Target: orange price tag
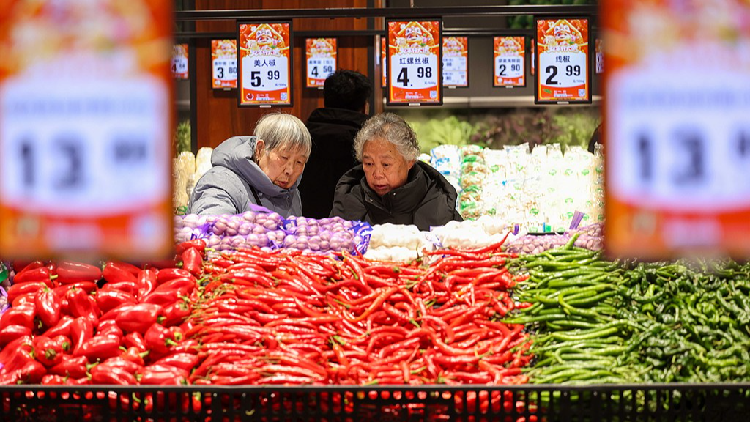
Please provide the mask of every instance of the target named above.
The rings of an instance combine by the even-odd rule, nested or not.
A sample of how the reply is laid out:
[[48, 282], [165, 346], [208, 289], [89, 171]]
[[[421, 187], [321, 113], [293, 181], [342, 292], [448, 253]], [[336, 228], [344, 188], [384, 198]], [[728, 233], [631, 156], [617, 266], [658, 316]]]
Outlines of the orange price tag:
[[536, 92], [536, 103], [554, 103], [591, 102], [589, 54], [589, 20], [584, 18], [578, 19], [548, 19], [538, 18], [536, 22], [536, 44], [539, 73], [537, 77]]
[[[605, 0], [602, 15], [605, 62], [604, 120], [606, 187], [606, 249], [613, 256], [659, 259], [688, 255], [725, 254], [742, 259], [750, 257], [750, 70], [750, 56], [747, 52], [748, 43], [737, 41], [750, 39], [750, 3], [732, 0], [681, 3], [639, 0], [628, 2]], [[656, 19], [660, 24], [655, 26], [637, 24]]]
[[237, 40], [228, 39], [226, 40], [212, 40], [212, 88], [237, 88], [237, 48], [236, 50]]
[[444, 37], [442, 45], [442, 86], [468, 87], [468, 37]]
[[175, 79], [189, 79], [188, 69], [189, 71], [188, 52], [188, 44], [177, 44], [173, 46], [173, 53], [171, 63], [172, 74]]
[[240, 49], [240, 74], [239, 106], [291, 106], [292, 102], [291, 94], [292, 90], [291, 29], [291, 22], [238, 22]]
[[[0, 256], [42, 258], [82, 254], [127, 259], [152, 259], [166, 256], [172, 245], [171, 165], [170, 152], [172, 120], [170, 56], [168, 49], [152, 47], [171, 45], [172, 9], [169, 1], [129, 0], [128, 7], [120, 7], [118, 0], [102, 0], [95, 2], [65, 1], [30, 2], [23, 0], [8, 0], [0, 12], [0, 49], [5, 57], [0, 63], [0, 247]], [[96, 28], [118, 28], [118, 32], [93, 30], [90, 22], [97, 22]], [[19, 33], [34, 34], [20, 38]]]
[[505, 37], [494, 37], [494, 86], [525, 86], [525, 37], [518, 37], [507, 36]]
[[306, 41], [306, 64], [307, 66], [306, 87], [322, 87], [327, 77], [334, 73], [336, 68], [337, 46], [337, 42], [336, 38], [308, 38]]
[[441, 20], [406, 21], [396, 20], [388, 20], [386, 24], [388, 33], [388, 79], [389, 85], [388, 105], [442, 105], [441, 72]]

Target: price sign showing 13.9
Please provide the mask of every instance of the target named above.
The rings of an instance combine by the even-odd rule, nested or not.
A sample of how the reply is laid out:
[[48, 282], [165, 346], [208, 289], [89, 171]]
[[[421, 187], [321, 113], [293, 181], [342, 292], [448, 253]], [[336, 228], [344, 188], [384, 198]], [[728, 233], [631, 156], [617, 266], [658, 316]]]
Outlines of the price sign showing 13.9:
[[[4, 163], [0, 168], [0, 255], [41, 258], [81, 253], [132, 259], [160, 259], [166, 257], [171, 247], [172, 202], [170, 192], [171, 62], [168, 52], [148, 47], [170, 42], [171, 8], [164, 2], [130, 0], [134, 7], [125, 9], [113, 7], [114, 0], [104, 0], [93, 3], [71, 2], [51, 2], [44, 9], [22, 0], [13, 0], [0, 27], [0, 48], [9, 60], [0, 63], [0, 154]], [[122, 38], [116, 33], [97, 33], [73, 30], [95, 20], [107, 26], [120, 25], [124, 33], [140, 33], [138, 38]], [[37, 36], [21, 40], [12, 36], [14, 26], [32, 31]], [[57, 43], [58, 31], [74, 35], [65, 46]]]
[[[718, 6], [724, 16], [749, 16], [750, 4], [728, 0], [706, 5], [699, 2], [687, 5], [636, 0], [628, 4], [607, 0], [604, 24], [605, 36], [610, 39], [628, 40], [629, 52], [603, 50], [608, 68], [605, 74], [605, 129], [607, 194], [606, 247], [612, 256], [664, 259], [686, 254], [726, 254], [745, 259], [750, 255], [750, 91], [750, 64], [740, 45], [722, 34], [731, 33], [750, 38], [750, 25], [740, 19], [711, 19]], [[639, 22], [657, 15], [670, 30], [685, 35], [683, 39], [671, 39], [667, 43], [663, 38], [640, 27], [623, 26], [621, 22]], [[701, 20], [686, 20], [684, 16], [703, 16]], [[701, 34], [699, 43], [692, 34]]]
[[537, 77], [536, 98], [537, 103], [591, 102], [589, 59], [589, 36], [588, 19], [536, 19], [536, 28], [538, 63], [539, 73]]
[[388, 38], [388, 64], [389, 86], [388, 105], [438, 105], [442, 104], [441, 77], [441, 20], [395, 21], [387, 20]]
[[509, 37], [494, 37], [494, 86], [525, 86], [525, 37]]
[[292, 102], [291, 97], [292, 88], [291, 71], [291, 22], [269, 22], [255, 23], [239, 22], [240, 61], [240, 75], [239, 106], [290, 106]]
[[334, 73], [336, 68], [337, 44], [336, 38], [306, 38], [306, 62], [307, 68], [306, 87], [323, 87], [327, 77]]
[[212, 84], [213, 88], [237, 88], [237, 59], [236, 40], [212, 40], [212, 61], [213, 65], [212, 80]]

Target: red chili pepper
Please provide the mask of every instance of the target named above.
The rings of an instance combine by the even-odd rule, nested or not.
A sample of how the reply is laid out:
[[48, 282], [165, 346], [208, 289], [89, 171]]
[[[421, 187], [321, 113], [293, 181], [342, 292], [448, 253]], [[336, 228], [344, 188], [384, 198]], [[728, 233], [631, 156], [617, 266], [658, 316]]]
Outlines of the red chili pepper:
[[142, 299], [142, 304], [151, 304], [159, 306], [165, 308], [172, 305], [177, 302], [181, 300], [184, 295], [181, 295], [179, 291], [175, 290], [168, 290], [170, 291], [153, 292], [148, 295]]
[[84, 317], [79, 317], [72, 322], [70, 326], [70, 336], [72, 344], [72, 349], [73, 353], [79, 350], [87, 341], [93, 337], [94, 326], [92, 321]]
[[103, 365], [98, 365], [91, 369], [91, 380], [94, 385], [135, 385], [138, 383], [134, 375], [122, 368], [118, 367], [111, 367]]
[[196, 282], [195, 278], [191, 277], [183, 277], [174, 279], [159, 285], [154, 292], [160, 292], [177, 291], [181, 297], [186, 295], [196, 287]]
[[67, 381], [65, 377], [58, 375], [48, 374], [43, 377], [41, 381], [41, 385], [65, 385]]
[[44, 287], [48, 287], [45, 283], [41, 282], [26, 282], [28, 283], [14, 284], [8, 289], [7, 293], [7, 297], [8, 303], [14, 303], [16, 298], [27, 295], [35, 295], [37, 291]]
[[88, 359], [84, 356], [75, 357], [70, 355], [63, 355], [60, 363], [52, 367], [49, 371], [50, 373], [67, 377], [74, 379], [78, 379], [86, 377], [89, 365]]
[[45, 266], [34, 268], [29, 270], [25, 269], [19, 273], [14, 276], [13, 281], [14, 284], [18, 284], [30, 282], [42, 282], [48, 286], [52, 285], [51, 284], [51, 277], [50, 270]]
[[65, 354], [71, 351], [71, 344], [68, 338], [64, 336], [59, 336], [52, 338], [45, 336], [36, 336], [34, 339], [34, 351], [36, 359], [41, 362], [44, 366], [49, 367], [59, 364]]
[[107, 312], [115, 308], [125, 305], [136, 305], [136, 299], [130, 294], [117, 290], [111, 290], [105, 284], [105, 287], [97, 292], [96, 297], [97, 304], [101, 312]]
[[105, 285], [106, 290], [123, 292], [133, 297], [137, 297], [140, 285], [135, 281], [121, 281], [114, 283], [109, 283]]
[[143, 370], [143, 365], [120, 357], [115, 357], [104, 360], [99, 366], [108, 367], [115, 367], [123, 369], [130, 374], [134, 374], [138, 371]]
[[161, 306], [149, 303], [142, 303], [137, 305], [125, 306], [115, 309], [116, 313], [115, 319], [118, 325], [124, 332], [131, 333], [135, 332], [143, 334], [155, 323], [159, 317], [163, 315], [163, 309]]
[[141, 385], [178, 385], [187, 384], [188, 375], [188, 371], [175, 367], [160, 365], [152, 365], [144, 368], [142, 374], [141, 380], [140, 381]]
[[137, 297], [143, 298], [155, 290], [156, 285], [157, 269], [148, 269], [139, 271], [138, 276], [137, 276], [139, 288]]
[[13, 301], [11, 305], [11, 307], [20, 307], [28, 305], [29, 306], [34, 306], [34, 302], [35, 294], [29, 294], [22, 296], [16, 297]]
[[200, 361], [200, 357], [194, 354], [188, 353], [176, 353], [163, 358], [154, 363], [156, 365], [160, 365], [178, 368], [189, 372], [196, 368]]
[[0, 347], [12, 342], [20, 337], [29, 336], [33, 333], [30, 327], [18, 325], [9, 325], [0, 330]]
[[96, 305], [96, 300], [81, 289], [72, 289], [67, 292], [66, 297], [69, 305], [68, 309], [71, 315], [75, 317], [84, 317], [91, 320], [94, 324], [98, 324], [98, 316], [99, 314], [94, 306]]
[[73, 356], [86, 356], [90, 361], [94, 361], [98, 359], [103, 360], [118, 356], [120, 352], [119, 348], [120, 344], [120, 338], [103, 336], [99, 335], [90, 339], [82, 344], [79, 348], [74, 351]]
[[182, 268], [186, 270], [191, 274], [197, 277], [203, 273], [203, 262], [201, 254], [197, 249], [193, 248], [189, 248], [184, 251], [181, 255], [181, 257], [183, 264]]
[[158, 271], [156, 281], [158, 286], [159, 285], [177, 278], [189, 277], [193, 277], [191, 273], [185, 269], [175, 268], [166, 268]]
[[72, 282], [87, 281], [96, 281], [100, 279], [102, 275], [101, 269], [99, 267], [92, 265], [83, 263], [71, 262], [60, 262], [55, 272], [58, 276], [57, 281], [61, 284], [68, 284]]
[[146, 347], [157, 355], [163, 355], [169, 351], [169, 347], [175, 344], [173, 337], [173, 333], [168, 329], [158, 324], [153, 324], [147, 331], [144, 336], [144, 340]]
[[100, 336], [107, 336], [122, 339], [124, 335], [123, 331], [116, 325], [109, 325], [104, 329], [98, 330], [97, 335]]
[[98, 289], [96, 283], [91, 281], [80, 281], [82, 282], [77, 282], [60, 286], [53, 289], [55, 295], [63, 299], [65, 298], [68, 291], [72, 289], [76, 288], [84, 290], [88, 294], [90, 294]]
[[130, 347], [120, 355], [120, 358], [126, 360], [130, 361], [140, 366], [144, 366], [144, 359], [150, 352], [141, 350], [137, 347]]
[[48, 288], [44, 288], [39, 290], [35, 296], [35, 306], [36, 312], [45, 327], [53, 327], [60, 321], [61, 299], [55, 295], [53, 290]]
[[1, 372], [11, 372], [23, 367], [29, 361], [34, 361], [33, 349], [33, 341], [28, 338], [28, 336], [23, 336], [24, 340], [22, 343], [18, 344], [16, 348], [3, 353], [3, 358], [2, 362], [4, 365]]
[[63, 316], [56, 325], [46, 330], [43, 334], [49, 337], [64, 336], [69, 337], [71, 336], [71, 332], [70, 328], [75, 319], [69, 316]]
[[[110, 262], [105, 263], [102, 275], [107, 283], [114, 283], [124, 281], [131, 281], [136, 282], [137, 280], [136, 276], [139, 270], [139, 269], [131, 264], [116, 262]], [[134, 268], [136, 272], [132, 272]]]
[[40, 261], [33, 261], [33, 262], [21, 260], [16, 260], [11, 263], [11, 265], [16, 274], [20, 274], [21, 272], [31, 270], [42, 267], [46, 267], [48, 265], [44, 262]]
[[189, 249], [193, 249], [203, 255], [206, 247], [206, 242], [202, 239], [195, 239], [186, 241], [176, 245], [175, 250], [175, 254], [178, 256], [182, 255], [185, 251]]
[[34, 384], [39, 383], [46, 373], [46, 370], [42, 364], [32, 359], [27, 361], [20, 367], [13, 370], [5, 369], [2, 375], [0, 375], [0, 385]]
[[26, 327], [30, 329], [34, 329], [34, 324], [35, 308], [33, 304], [25, 305], [18, 307], [12, 307], [5, 311], [0, 318], [0, 330], [13, 325], [18, 325]]
[[189, 340], [184, 340], [175, 345], [170, 348], [170, 353], [173, 355], [184, 353], [196, 355], [201, 349], [201, 347], [197, 340], [191, 339], [187, 339]]
[[164, 326], [169, 327], [181, 324], [191, 313], [191, 308], [186, 301], [180, 301], [165, 308], [164, 313], [165, 319], [163, 323]]
[[140, 333], [136, 332], [131, 333], [126, 335], [123, 339], [123, 345], [129, 349], [133, 348], [137, 349], [141, 352], [144, 352], [148, 350], [144, 341], [143, 337]]

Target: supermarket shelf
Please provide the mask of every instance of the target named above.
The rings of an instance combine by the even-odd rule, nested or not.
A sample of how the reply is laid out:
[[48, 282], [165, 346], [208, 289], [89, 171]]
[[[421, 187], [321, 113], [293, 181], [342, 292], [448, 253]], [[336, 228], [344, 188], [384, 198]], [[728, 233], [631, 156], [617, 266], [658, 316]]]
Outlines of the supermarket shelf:
[[[492, 108], [515, 107], [542, 107], [551, 106], [547, 104], [541, 105], [534, 104], [534, 95], [528, 95], [526, 96], [505, 96], [483, 97], [454, 97], [444, 96], [443, 101], [442, 108]], [[572, 106], [581, 105], [585, 106], [594, 105], [600, 105], [602, 98], [600, 95], [593, 95], [591, 104], [571, 104], [565, 106]], [[387, 106], [385, 97], [383, 103], [385, 108], [393, 109], [402, 107], [404, 106]]]

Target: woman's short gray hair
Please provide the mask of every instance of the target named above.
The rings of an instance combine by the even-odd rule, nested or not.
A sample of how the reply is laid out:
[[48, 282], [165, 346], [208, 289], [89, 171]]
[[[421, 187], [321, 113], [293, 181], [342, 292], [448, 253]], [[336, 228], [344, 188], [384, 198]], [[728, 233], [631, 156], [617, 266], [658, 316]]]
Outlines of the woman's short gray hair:
[[312, 142], [310, 133], [302, 121], [291, 114], [277, 113], [265, 115], [258, 120], [253, 134], [258, 138], [264, 140], [266, 149], [270, 151], [278, 149], [278, 148], [296, 150], [300, 149], [308, 156], [310, 155]]
[[357, 159], [361, 162], [362, 158], [364, 145], [367, 141], [379, 138], [386, 140], [394, 145], [404, 158], [408, 161], [417, 159], [419, 155], [420, 150], [415, 133], [408, 123], [401, 117], [392, 113], [382, 113], [368, 119], [356, 135], [354, 143], [354, 150]]

